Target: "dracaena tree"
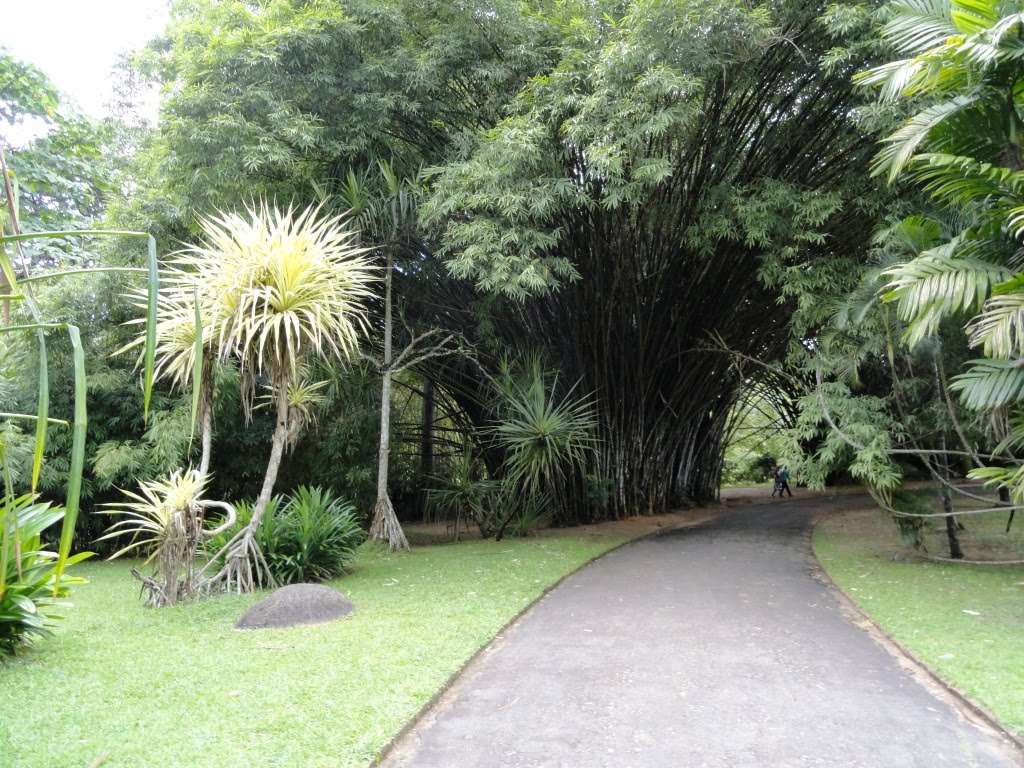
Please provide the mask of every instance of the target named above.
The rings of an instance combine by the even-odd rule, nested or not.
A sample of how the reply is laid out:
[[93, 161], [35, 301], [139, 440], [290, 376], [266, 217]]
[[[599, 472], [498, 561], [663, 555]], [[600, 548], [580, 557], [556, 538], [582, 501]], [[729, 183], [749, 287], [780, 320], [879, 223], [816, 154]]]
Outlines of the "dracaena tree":
[[303, 378], [309, 359], [320, 357], [348, 361], [356, 353], [367, 326], [363, 301], [370, 297], [375, 271], [338, 217], [322, 217], [314, 206], [297, 212], [259, 203], [240, 213], [226, 213], [202, 219], [202, 243], [189, 248], [179, 261], [199, 287], [200, 316], [210, 324], [206, 332], [220, 359], [236, 359], [242, 376], [244, 407], [251, 414], [261, 382], [268, 388], [276, 420], [264, 481], [249, 524], [228, 544], [221, 570], [211, 577], [211, 582], [246, 591], [271, 580], [254, 535], [271, 499], [277, 475], [286, 450], [294, 446], [308, 417], [302, 399], [315, 389]]

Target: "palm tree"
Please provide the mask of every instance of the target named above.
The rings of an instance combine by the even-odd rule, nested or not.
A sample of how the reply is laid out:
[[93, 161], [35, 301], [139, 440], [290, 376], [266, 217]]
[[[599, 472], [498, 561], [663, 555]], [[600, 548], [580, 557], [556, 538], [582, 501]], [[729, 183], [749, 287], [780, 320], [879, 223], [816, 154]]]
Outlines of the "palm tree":
[[366, 311], [362, 302], [371, 296], [374, 269], [338, 217], [320, 218], [316, 206], [297, 212], [259, 204], [242, 213], [225, 213], [202, 220], [203, 243], [188, 249], [180, 261], [200, 287], [200, 314], [210, 325], [210, 342], [220, 359], [236, 358], [243, 381], [243, 404], [249, 417], [254, 406], [258, 377], [266, 377], [276, 412], [276, 424], [264, 481], [250, 521], [229, 543], [222, 569], [209, 580], [245, 592], [271, 578], [254, 537], [272, 494], [278, 471], [286, 449], [294, 445], [306, 416], [296, 399], [298, 393], [316, 390], [303, 382], [304, 363], [312, 357], [333, 357], [343, 362], [352, 359], [366, 330]]
[[357, 174], [352, 170], [341, 185], [340, 195], [348, 209], [346, 216], [359, 228], [361, 240], [384, 260], [385, 279], [383, 337], [383, 355], [373, 361], [381, 372], [382, 380], [380, 440], [379, 446], [377, 495], [369, 535], [371, 540], [386, 541], [391, 550], [409, 550], [409, 545], [389, 496], [388, 483], [390, 444], [390, 405], [393, 376], [430, 358], [449, 354], [454, 351], [450, 345], [454, 337], [434, 329], [413, 335], [407, 345], [396, 354], [393, 350], [394, 331], [393, 317], [394, 303], [392, 286], [395, 269], [395, 258], [404, 255], [413, 257], [425, 251], [417, 230], [417, 202], [424, 188], [421, 177], [404, 178], [399, 176], [391, 162], [381, 159], [376, 162], [380, 177], [374, 180], [369, 173]]
[[[906, 57], [859, 74], [860, 82], [880, 89], [882, 101], [916, 100], [926, 105], [887, 139], [875, 162], [875, 171], [893, 181], [904, 172], [919, 182], [941, 206], [963, 216], [964, 226], [940, 243], [889, 270], [885, 299], [896, 303], [899, 318], [907, 322], [906, 340], [910, 345], [936, 333], [943, 319], [954, 317], [964, 320], [971, 344], [982, 352], [953, 383], [967, 406], [989, 413], [1009, 436], [1002, 446], [1005, 451], [1024, 443], [1024, 421], [1015, 413], [1024, 397], [1024, 281], [1019, 270], [1019, 253], [1024, 235], [1024, 126], [1022, 122], [1024, 63], [1019, 54], [1024, 17], [1019, 10], [993, 0], [898, 0], [887, 7], [891, 15], [882, 36]], [[972, 473], [1011, 490], [1017, 503], [1024, 501], [1024, 469], [1013, 459], [1010, 467], [985, 467]]]

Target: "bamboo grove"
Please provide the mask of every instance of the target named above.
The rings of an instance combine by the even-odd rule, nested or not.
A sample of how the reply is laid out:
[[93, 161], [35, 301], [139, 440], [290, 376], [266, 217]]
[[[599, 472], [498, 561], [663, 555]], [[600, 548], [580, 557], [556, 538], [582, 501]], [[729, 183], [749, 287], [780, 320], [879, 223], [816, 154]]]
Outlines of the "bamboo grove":
[[[498, 374], [501, 357], [540, 355], [563, 389], [574, 387], [593, 402], [597, 426], [596, 450], [561, 494], [559, 519], [566, 522], [662, 511], [681, 498], [703, 501], [716, 494], [730, 409], [765, 371], [735, 365], [738, 359], [780, 360], [796, 341], [790, 321], [799, 305], [845, 279], [872, 228], [866, 172], [874, 141], [858, 125], [851, 76], [863, 60], [825, 69], [821, 60], [834, 45], [815, 3], [734, 4], [652, 0], [630, 3], [305, 3], [277, 0], [253, 9], [242, 3], [202, 3], [175, 18], [166, 36], [138, 65], [168, 88], [151, 160], [165, 184], [141, 196], [130, 216], [151, 216], [171, 236], [185, 237], [196, 215], [257, 193], [274, 199], [319, 200], [344, 211], [346, 177], [365, 173], [384, 158], [400, 176], [417, 180], [418, 223], [404, 232], [395, 274], [397, 309], [409, 335], [429, 329], [458, 335], [474, 353], [425, 359], [415, 370], [441, 389], [448, 413], [476, 432], [489, 471], [501, 468], [501, 449], [485, 437], [493, 417], [488, 384]], [[259, 47], [267, 57], [246, 67], [249, 51]]]

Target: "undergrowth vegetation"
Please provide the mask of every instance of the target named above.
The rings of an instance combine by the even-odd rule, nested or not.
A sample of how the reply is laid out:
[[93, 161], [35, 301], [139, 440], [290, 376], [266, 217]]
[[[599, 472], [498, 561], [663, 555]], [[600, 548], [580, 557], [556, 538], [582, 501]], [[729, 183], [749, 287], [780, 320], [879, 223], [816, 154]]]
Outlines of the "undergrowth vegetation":
[[[272, 497], [267, 513], [256, 530], [256, 537], [275, 581], [281, 585], [303, 582], [320, 582], [343, 575], [347, 564], [355, 558], [357, 548], [366, 538], [352, 504], [341, 499], [328, 489], [301, 486], [289, 495]], [[215, 554], [252, 519], [252, 503], [244, 502], [237, 505], [238, 517], [235, 525], [206, 545], [210, 554]]]

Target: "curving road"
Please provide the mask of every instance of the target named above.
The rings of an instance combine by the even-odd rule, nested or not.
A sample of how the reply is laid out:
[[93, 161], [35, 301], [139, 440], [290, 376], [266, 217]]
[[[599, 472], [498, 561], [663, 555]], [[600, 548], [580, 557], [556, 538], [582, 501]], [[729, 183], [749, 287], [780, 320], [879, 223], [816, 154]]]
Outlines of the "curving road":
[[835, 595], [817, 578], [809, 556], [807, 532], [820, 499], [761, 505], [702, 526], [646, 539], [611, 553], [566, 580], [495, 641], [466, 671], [431, 711], [392, 749], [383, 766], [419, 768], [875, 768], [1002, 767], [1023, 765], [1016, 750], [987, 728], [970, 723], [849, 619]]

